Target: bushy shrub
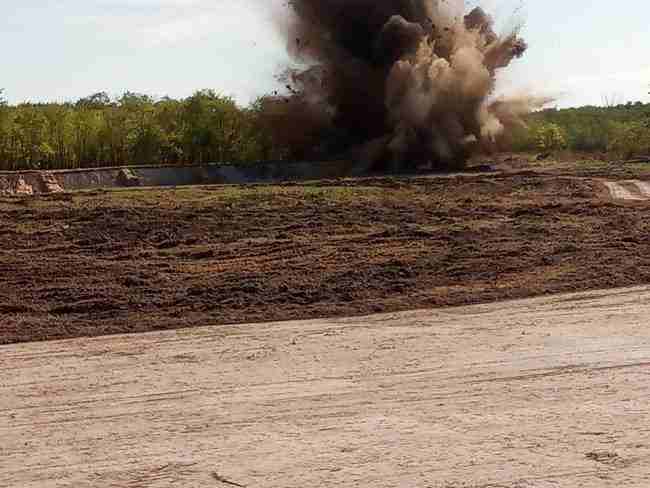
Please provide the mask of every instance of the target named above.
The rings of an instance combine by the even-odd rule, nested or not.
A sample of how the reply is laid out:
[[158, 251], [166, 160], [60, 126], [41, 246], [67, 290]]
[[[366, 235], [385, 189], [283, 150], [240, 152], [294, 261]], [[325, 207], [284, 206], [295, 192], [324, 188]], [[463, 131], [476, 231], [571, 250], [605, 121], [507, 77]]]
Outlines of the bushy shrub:
[[630, 158], [641, 155], [650, 155], [650, 122], [648, 120], [622, 123], [615, 124], [609, 149], [612, 152], [623, 158]]
[[536, 145], [537, 150], [544, 152], [551, 152], [564, 149], [567, 147], [567, 143], [566, 134], [563, 128], [554, 123], [541, 123], [533, 128], [532, 132]]

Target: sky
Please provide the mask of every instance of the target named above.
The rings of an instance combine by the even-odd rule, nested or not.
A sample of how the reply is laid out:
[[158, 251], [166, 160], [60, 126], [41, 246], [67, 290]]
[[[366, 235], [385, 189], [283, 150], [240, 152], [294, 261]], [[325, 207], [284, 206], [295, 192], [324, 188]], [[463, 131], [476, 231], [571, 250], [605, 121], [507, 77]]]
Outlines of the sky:
[[[127, 90], [157, 96], [186, 97], [199, 89], [212, 88], [245, 104], [262, 94], [277, 89], [275, 76], [289, 61], [273, 15], [283, 15], [281, 0], [3, 0], [3, 16], [0, 20], [0, 42], [3, 58], [0, 86], [9, 102], [74, 100], [103, 90], [116, 96]], [[642, 100], [650, 103], [650, 34], [647, 29], [650, 5], [646, 0], [593, 0], [589, 2], [570, 0], [486, 0], [467, 2], [481, 4], [498, 19], [502, 30], [524, 21], [523, 34], [531, 45], [527, 56], [500, 74], [499, 91], [505, 93], [525, 91], [556, 98], [555, 104], [560, 107]]]

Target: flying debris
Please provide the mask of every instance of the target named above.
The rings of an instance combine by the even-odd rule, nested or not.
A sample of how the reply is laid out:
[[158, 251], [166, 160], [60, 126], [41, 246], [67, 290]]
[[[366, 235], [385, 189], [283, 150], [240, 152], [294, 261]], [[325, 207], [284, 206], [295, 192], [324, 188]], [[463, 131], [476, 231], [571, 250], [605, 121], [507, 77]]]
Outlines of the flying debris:
[[296, 154], [305, 157], [347, 155], [366, 160], [370, 165], [404, 168], [426, 162], [440, 168], [460, 167], [474, 150], [493, 144], [505, 133], [522, 122], [522, 116], [547, 102], [545, 98], [532, 97], [494, 98], [497, 71], [524, 55], [528, 46], [516, 30], [501, 36], [495, 32], [493, 19], [479, 6], [465, 15], [465, 3], [461, 0], [291, 0], [292, 19], [286, 32], [288, 52], [304, 67], [287, 69], [280, 77], [289, 90], [289, 100], [276, 113], [276, 130], [292, 130]]

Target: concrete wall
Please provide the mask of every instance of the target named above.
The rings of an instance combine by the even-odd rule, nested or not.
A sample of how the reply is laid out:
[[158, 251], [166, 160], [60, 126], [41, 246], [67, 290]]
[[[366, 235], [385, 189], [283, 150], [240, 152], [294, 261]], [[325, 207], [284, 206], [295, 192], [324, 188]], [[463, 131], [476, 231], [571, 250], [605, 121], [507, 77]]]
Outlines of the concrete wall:
[[[128, 170], [139, 179], [141, 186], [178, 186], [189, 185], [262, 183], [286, 181], [294, 181], [351, 176], [364, 173], [363, 169], [346, 161], [315, 162], [292, 163], [282, 162], [270, 162], [252, 166], [212, 165], [207, 166], [133, 167]], [[101, 168], [88, 170], [58, 171], [51, 172], [65, 190], [74, 190], [119, 187], [118, 178], [121, 168]]]

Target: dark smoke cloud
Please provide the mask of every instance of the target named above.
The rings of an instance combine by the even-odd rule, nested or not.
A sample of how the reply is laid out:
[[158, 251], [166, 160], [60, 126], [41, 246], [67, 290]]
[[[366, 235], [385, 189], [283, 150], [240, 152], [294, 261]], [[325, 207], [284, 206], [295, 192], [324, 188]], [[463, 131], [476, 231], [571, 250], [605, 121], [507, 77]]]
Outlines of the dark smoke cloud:
[[502, 36], [495, 34], [492, 19], [479, 7], [466, 14], [463, 0], [291, 0], [289, 4], [292, 14], [288, 28], [284, 29], [290, 54], [308, 67], [288, 70], [281, 76], [290, 92], [288, 97], [269, 98], [265, 101], [276, 115], [276, 131], [289, 131], [295, 154], [304, 157], [341, 155], [346, 152], [370, 163], [402, 168], [418, 163], [431, 162], [439, 168], [461, 165], [470, 153], [480, 147], [492, 144], [508, 129], [521, 123], [521, 116], [546, 101], [532, 97], [493, 100], [496, 72], [524, 54], [528, 47], [516, 31]]

